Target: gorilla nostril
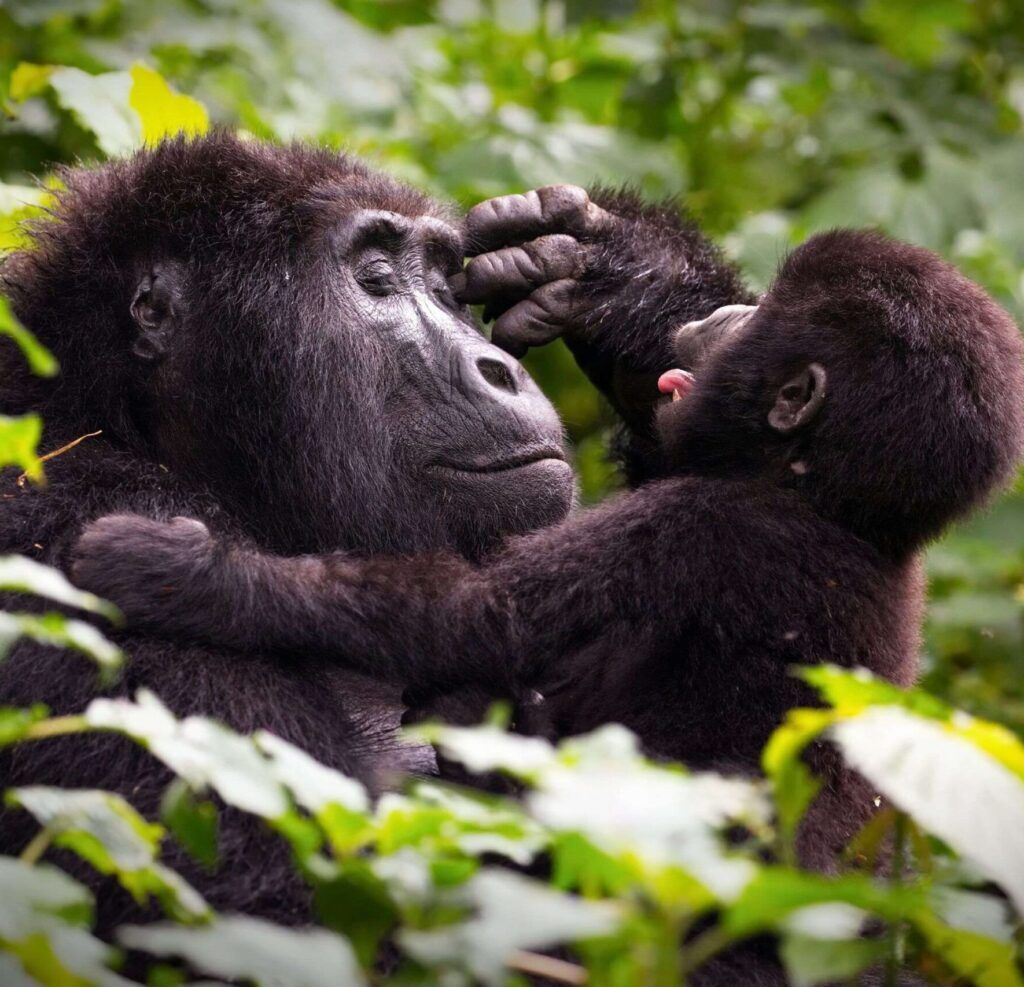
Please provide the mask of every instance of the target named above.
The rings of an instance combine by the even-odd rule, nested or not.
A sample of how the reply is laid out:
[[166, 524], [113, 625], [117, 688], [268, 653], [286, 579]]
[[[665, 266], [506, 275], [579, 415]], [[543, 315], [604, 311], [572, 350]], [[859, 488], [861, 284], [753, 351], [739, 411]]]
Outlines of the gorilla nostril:
[[518, 387], [513, 374], [509, 367], [501, 361], [493, 358], [482, 357], [477, 360], [477, 366], [480, 373], [487, 382], [497, 389], [506, 391], [512, 394], [518, 393]]

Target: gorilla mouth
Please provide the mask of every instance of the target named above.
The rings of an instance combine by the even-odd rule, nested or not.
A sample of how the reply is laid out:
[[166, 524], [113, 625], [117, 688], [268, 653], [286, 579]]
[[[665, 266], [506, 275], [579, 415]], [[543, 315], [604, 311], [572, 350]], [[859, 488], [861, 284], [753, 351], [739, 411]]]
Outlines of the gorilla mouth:
[[488, 459], [476, 458], [464, 463], [442, 462], [435, 464], [436, 468], [448, 471], [475, 474], [484, 474], [510, 471], [541, 462], [551, 460], [565, 461], [564, 451], [557, 446], [542, 446], [521, 449], [509, 454]]
[[693, 388], [697, 380], [692, 373], [681, 369], [672, 369], [663, 373], [659, 378], [657, 384], [659, 392], [666, 395], [670, 394], [673, 402], [682, 400]]

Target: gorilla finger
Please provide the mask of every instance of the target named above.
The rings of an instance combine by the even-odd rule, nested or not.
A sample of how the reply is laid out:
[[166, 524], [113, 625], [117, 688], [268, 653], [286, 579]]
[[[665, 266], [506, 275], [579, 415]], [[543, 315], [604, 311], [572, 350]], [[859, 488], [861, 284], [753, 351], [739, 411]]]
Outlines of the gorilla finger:
[[557, 185], [487, 200], [474, 206], [466, 216], [467, 254], [471, 256], [506, 246], [520, 244], [546, 234], [561, 233], [578, 236], [600, 227], [611, 219], [610, 215], [592, 202], [584, 189], [574, 185]]
[[567, 279], [545, 285], [511, 308], [493, 324], [491, 341], [514, 356], [521, 357], [530, 348], [547, 344], [560, 336], [567, 327], [577, 287], [574, 281]]
[[563, 234], [554, 234], [541, 237], [520, 246], [504, 248], [477, 256], [468, 263], [458, 285], [453, 284], [453, 290], [459, 300], [470, 304], [506, 302], [506, 307], [524, 298], [541, 285], [567, 278], [579, 277], [584, 267], [584, 247], [573, 237]]

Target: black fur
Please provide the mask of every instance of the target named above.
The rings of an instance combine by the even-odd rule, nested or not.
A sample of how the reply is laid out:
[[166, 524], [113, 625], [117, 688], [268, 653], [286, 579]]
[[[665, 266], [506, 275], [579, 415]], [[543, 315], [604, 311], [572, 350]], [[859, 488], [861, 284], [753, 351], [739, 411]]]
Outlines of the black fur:
[[[866, 667], [903, 686], [913, 682], [917, 669], [923, 586], [919, 553], [945, 526], [975, 508], [1012, 476], [1024, 445], [1024, 373], [1021, 341], [1013, 322], [978, 288], [930, 252], [872, 234], [842, 231], [815, 237], [790, 256], [757, 313], [714, 347], [687, 398], [660, 408], [658, 422], [671, 475], [546, 530], [510, 540], [505, 549], [477, 564], [451, 555], [359, 562], [345, 556], [272, 557], [223, 544], [196, 526], [167, 527], [131, 517], [100, 520], [83, 539], [78, 576], [124, 605], [132, 618], [165, 631], [244, 648], [254, 645], [349, 662], [361, 671], [417, 686], [470, 683], [541, 690], [555, 733], [566, 736], [617, 720], [638, 732], [650, 752], [701, 768], [756, 773], [761, 749], [788, 709], [815, 702], [810, 690], [786, 672], [791, 665], [826, 661]], [[799, 849], [805, 864], [830, 871], [840, 850], [873, 812], [873, 793], [822, 746], [811, 757], [827, 784], [803, 827]], [[169, 571], [177, 591], [172, 598], [158, 592]]]

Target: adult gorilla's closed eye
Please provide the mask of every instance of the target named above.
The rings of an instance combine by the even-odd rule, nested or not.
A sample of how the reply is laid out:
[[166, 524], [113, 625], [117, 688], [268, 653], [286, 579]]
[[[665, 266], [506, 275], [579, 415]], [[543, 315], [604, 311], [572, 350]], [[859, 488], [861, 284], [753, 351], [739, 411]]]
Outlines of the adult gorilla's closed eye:
[[[460, 264], [459, 231], [435, 203], [341, 155], [311, 149], [275, 148], [218, 135], [194, 142], [176, 141], [94, 170], [70, 169], [55, 217], [38, 226], [32, 251], [8, 259], [2, 276], [20, 317], [60, 358], [63, 373], [53, 384], [34, 380], [5, 343], [0, 413], [42, 412], [49, 451], [99, 428], [103, 433], [48, 463], [48, 487], [20, 489], [11, 470], [3, 477], [0, 552], [18, 552], [63, 566], [82, 526], [106, 513], [128, 511], [154, 518], [193, 516], [227, 539], [282, 553], [342, 550], [362, 556], [442, 549], [477, 558], [498, 538], [561, 521], [571, 506], [573, 486], [553, 411], [518, 365], [479, 335], [444, 283]], [[302, 746], [319, 759], [370, 781], [409, 760], [391, 736], [400, 710], [395, 688], [340, 670], [338, 663], [279, 657], [258, 645], [241, 654], [130, 632], [120, 638], [131, 658], [120, 692], [152, 687], [178, 715], [210, 714], [245, 732], [263, 727]], [[601, 291], [604, 330], [590, 343], [605, 367], [617, 365], [614, 325], [624, 327], [623, 366], [642, 364], [645, 333], [656, 370], [664, 363], [666, 327], [739, 299], [735, 276], [696, 233], [665, 212], [647, 211], [634, 202], [602, 237]], [[115, 788], [152, 816], [169, 778], [144, 751], [112, 736], [45, 741], [4, 753], [0, 768], [5, 783]], [[261, 843], [256, 823], [226, 812], [221, 830], [222, 872], [211, 878], [174, 859], [216, 906], [296, 922], [308, 918], [308, 902], [279, 843]], [[79, 712], [95, 694], [93, 670], [62, 653], [23, 641], [0, 667], [0, 704], [46, 703], [57, 713]], [[17, 854], [35, 830], [27, 815], [9, 811], [0, 816], [0, 851]], [[109, 927], [130, 906], [109, 887], [100, 897], [101, 923]], [[644, 263], [661, 272], [646, 284], [647, 308], [632, 305]]]

